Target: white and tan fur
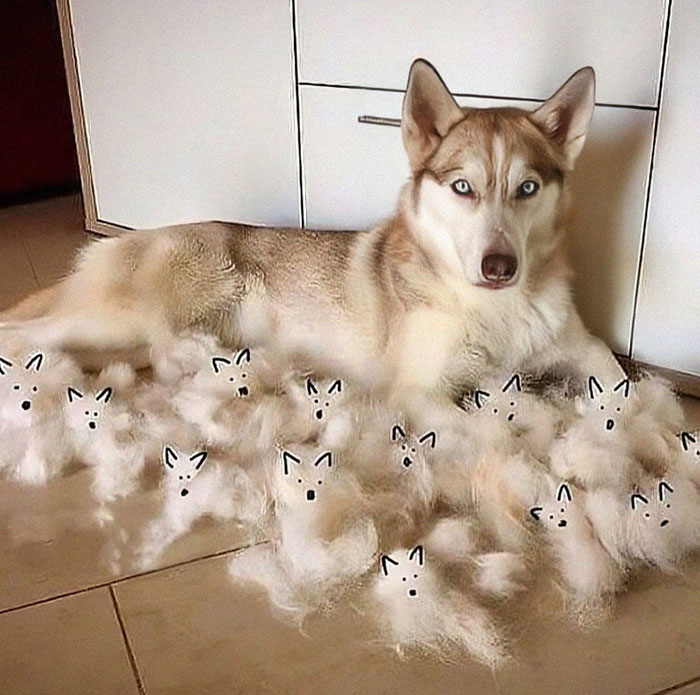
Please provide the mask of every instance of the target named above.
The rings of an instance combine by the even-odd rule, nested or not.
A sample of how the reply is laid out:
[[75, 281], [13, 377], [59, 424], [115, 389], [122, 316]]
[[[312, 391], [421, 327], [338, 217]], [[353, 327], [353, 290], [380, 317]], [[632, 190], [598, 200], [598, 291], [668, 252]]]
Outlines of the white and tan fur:
[[[390, 385], [401, 396], [457, 397], [464, 389], [509, 370], [544, 372], [555, 366], [612, 381], [623, 376], [609, 349], [586, 332], [571, 299], [568, 267], [562, 248], [567, 205], [567, 178], [583, 146], [594, 105], [594, 73], [589, 67], [579, 71], [534, 112], [511, 108], [459, 108], [432, 66], [418, 59], [411, 68], [402, 114], [402, 133], [412, 172], [393, 217], [369, 232], [351, 233], [274, 229], [213, 222], [134, 232], [93, 243], [83, 251], [72, 274], [43, 295], [33, 297], [4, 315], [3, 329], [26, 328], [43, 345], [71, 350], [86, 365], [120, 357], [138, 365], [156, 362], [178, 332], [196, 327], [213, 333], [233, 348], [270, 343], [313, 366], [345, 378], [359, 378], [371, 386]], [[471, 193], [456, 192], [466, 182]]]

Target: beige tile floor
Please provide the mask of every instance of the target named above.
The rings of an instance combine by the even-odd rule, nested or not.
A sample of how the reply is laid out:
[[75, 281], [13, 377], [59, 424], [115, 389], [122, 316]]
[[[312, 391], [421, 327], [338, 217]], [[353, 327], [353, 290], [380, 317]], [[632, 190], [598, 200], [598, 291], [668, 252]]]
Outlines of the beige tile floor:
[[[225, 567], [231, 553], [246, 552], [247, 541], [236, 528], [202, 524], [168, 551], [159, 570], [139, 574], [126, 562], [116, 574], [110, 567], [112, 552], [124, 539], [113, 539], [90, 523], [92, 505], [86, 493], [86, 471], [79, 471], [40, 489], [28, 489], [6, 481], [0, 482], [0, 695], [164, 694], [231, 695], [237, 693], [458, 694], [619, 695], [700, 695], [700, 562], [693, 564], [684, 576], [671, 579], [649, 574], [621, 599], [613, 617], [598, 631], [583, 632], [532, 611], [520, 628], [516, 663], [495, 674], [469, 662], [443, 664], [427, 658], [402, 661], [392, 652], [376, 644], [361, 611], [348, 608], [308, 621], [303, 632], [274, 620], [262, 594], [230, 584]], [[47, 286], [66, 271], [75, 249], [86, 241], [79, 198], [65, 197], [0, 211], [0, 308], [11, 304], [38, 287]], [[132, 538], [153, 502], [147, 491], [140, 498], [127, 501], [117, 513]], [[685, 400], [689, 424], [700, 426], [700, 401]]]

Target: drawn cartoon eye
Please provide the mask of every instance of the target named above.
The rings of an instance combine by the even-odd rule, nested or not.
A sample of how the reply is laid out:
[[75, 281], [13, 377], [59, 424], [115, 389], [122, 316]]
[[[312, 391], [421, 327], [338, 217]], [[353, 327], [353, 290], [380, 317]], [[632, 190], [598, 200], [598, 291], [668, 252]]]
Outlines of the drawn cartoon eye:
[[99, 415], [99, 414], [96, 410], [94, 413], [93, 411], [93, 416], [96, 417], [100, 416]]
[[670, 508], [670, 504], [666, 504], [666, 507], [669, 508]]
[[302, 479], [298, 479], [298, 483], [300, 484], [302, 483]]
[[646, 512], [645, 515], [646, 518], [649, 518], [650, 517], [650, 513]]
[[319, 404], [320, 400], [319, 402], [319, 399], [314, 399], [314, 403], [317, 404]]
[[229, 381], [232, 382], [234, 381], [234, 377], [229, 377]]
[[404, 452], [407, 448], [406, 444], [402, 444], [402, 450], [404, 450]]
[[497, 414], [498, 413], [498, 409], [496, 408], [494, 408], [493, 411], [494, 414]]
[[18, 384], [16, 384], [13, 386], [14, 390], [18, 390], [20, 389], [20, 385]]
[[414, 579], [417, 579], [418, 577], [417, 573], [416, 575], [415, 573], [413, 576]]
[[515, 406], [515, 402], [511, 401], [510, 404], [511, 407], [514, 407]]
[[242, 373], [241, 376], [243, 378], [247, 378], [247, 374], [246, 373]]
[[38, 390], [39, 389], [35, 386], [33, 386], [32, 389], [32, 391], [36, 393]]
[[552, 520], [554, 519], [554, 515], [550, 515], [549, 517], [551, 521]]
[[604, 405], [600, 405], [600, 409], [601, 411], [605, 409], [605, 406]]
[[415, 447], [412, 447], [411, 450], [412, 453], [416, 453], [416, 451]]
[[526, 180], [520, 184], [515, 195], [520, 198], [524, 198], [533, 196], [539, 188], [539, 184], [535, 181], [531, 180]]
[[464, 196], [468, 196], [473, 195], [473, 191], [468, 181], [464, 179], [458, 179], [451, 184], [452, 190], [459, 195]]
[[188, 480], [192, 477], [189, 475], [186, 476]]
[[562, 514], [566, 511], [565, 510], [564, 508], [561, 508], [560, 511]]
[[179, 475], [179, 480], [183, 480], [183, 476], [181, 475]]
[[403, 577], [402, 580], [402, 581], [406, 582], [407, 581], [407, 577]]
[[325, 407], [329, 407], [329, 402], [326, 402], [325, 405]]
[[621, 412], [621, 408], [620, 407], [616, 407], [616, 410], [617, 412]]
[[322, 480], [318, 480], [317, 483], [319, 486], [323, 484], [323, 481]]

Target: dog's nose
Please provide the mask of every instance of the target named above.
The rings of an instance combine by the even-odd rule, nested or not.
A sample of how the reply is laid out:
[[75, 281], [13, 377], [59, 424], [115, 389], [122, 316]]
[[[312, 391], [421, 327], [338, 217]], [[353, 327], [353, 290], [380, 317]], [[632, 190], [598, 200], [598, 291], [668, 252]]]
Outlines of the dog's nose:
[[412, 465], [412, 461], [408, 456], [404, 457], [402, 462], [404, 467], [409, 467]]
[[408, 592], [409, 596], [416, 596], [417, 592], [416, 589], [410, 589]]
[[564, 519], [561, 519], [558, 523], [558, 527], [566, 527], [567, 523], [568, 522]]
[[239, 396], [243, 396], [241, 397], [247, 396], [249, 392], [247, 387], [245, 386], [243, 386], [238, 389]]
[[481, 264], [482, 274], [486, 280], [494, 282], [506, 282], [513, 278], [517, 270], [517, 259], [512, 255], [494, 253], [484, 257]]
[[314, 501], [315, 497], [315, 491], [313, 490], [308, 490], [306, 494], [306, 497], [307, 501]]
[[606, 430], [611, 430], [614, 428], [614, 424], [615, 424], [613, 419], [609, 418], [606, 422]]
[[94, 430], [96, 428], [96, 424], [94, 421], [90, 421], [88, 424], [88, 426], [89, 428]]
[[315, 412], [315, 414], [316, 418], [320, 420], [323, 416], [323, 411], [320, 409]]
[[26, 400], [21, 403], [21, 408], [26, 411], [27, 410], [29, 410], [31, 406], [31, 402], [28, 400]]

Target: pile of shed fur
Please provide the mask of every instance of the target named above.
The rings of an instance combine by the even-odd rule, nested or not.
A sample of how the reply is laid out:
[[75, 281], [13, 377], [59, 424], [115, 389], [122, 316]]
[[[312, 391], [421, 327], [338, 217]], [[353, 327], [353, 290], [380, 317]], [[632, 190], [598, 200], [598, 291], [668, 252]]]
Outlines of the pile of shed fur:
[[0, 474], [36, 486], [78, 465], [90, 468], [99, 525], [115, 524], [112, 505], [140, 491], [145, 475], [159, 476], [159, 511], [135, 541], [133, 562], [141, 569], [155, 566], [164, 549], [202, 517], [239, 523], [253, 537], [270, 539], [231, 558], [230, 573], [235, 582], [262, 584], [279, 614], [300, 622], [312, 612], [329, 610], [343, 600], [363, 605], [385, 641], [402, 651], [435, 650], [442, 656], [465, 651], [484, 663], [495, 665], [512, 653], [505, 610], [533, 592], [542, 578], [560, 588], [563, 610], [580, 624], [593, 625], [608, 614], [632, 575], [651, 565], [673, 574], [700, 545], [700, 444], [695, 433], [683, 432], [683, 415], [675, 397], [663, 382], [649, 377], [606, 385], [593, 376], [580, 385], [529, 384], [526, 375], [509, 374], [466, 395], [461, 408], [422, 401], [402, 410], [333, 375], [301, 373], [263, 349], [228, 351], [207, 336], [194, 335], [182, 338], [145, 379], [124, 364], [112, 364], [98, 374], [84, 374], [67, 355], [46, 352], [17, 335], [0, 345]]

